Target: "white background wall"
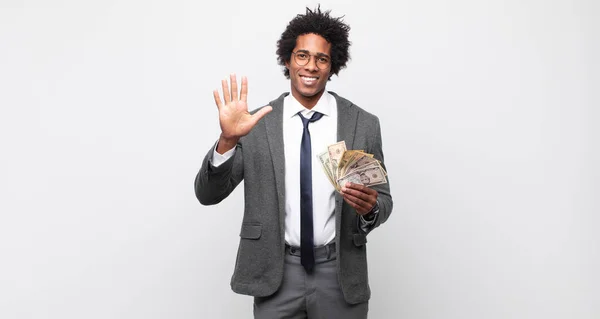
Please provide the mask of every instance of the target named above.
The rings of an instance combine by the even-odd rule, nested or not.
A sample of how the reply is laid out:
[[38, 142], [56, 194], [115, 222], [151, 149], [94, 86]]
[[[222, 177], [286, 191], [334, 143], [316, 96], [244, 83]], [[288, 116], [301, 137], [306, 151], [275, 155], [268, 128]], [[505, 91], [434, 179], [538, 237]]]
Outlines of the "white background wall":
[[[229, 286], [238, 240], [243, 197], [241, 186], [221, 205], [203, 208], [195, 199], [192, 183], [202, 159], [219, 134], [218, 118], [211, 93], [230, 72], [249, 76], [251, 108], [263, 105], [290, 88], [275, 60], [276, 41], [289, 20], [317, 2], [235, 1], [38, 1], [1, 0], [0, 15], [0, 319], [35, 318], [251, 318], [252, 299], [232, 293]], [[600, 318], [599, 151], [599, 110], [600, 4], [596, 0], [424, 1], [374, 1], [322, 1], [322, 5], [351, 24], [352, 62], [328, 87], [380, 117], [395, 209], [389, 221], [369, 236], [369, 264], [373, 291], [370, 318], [450, 319], [511, 318]]]

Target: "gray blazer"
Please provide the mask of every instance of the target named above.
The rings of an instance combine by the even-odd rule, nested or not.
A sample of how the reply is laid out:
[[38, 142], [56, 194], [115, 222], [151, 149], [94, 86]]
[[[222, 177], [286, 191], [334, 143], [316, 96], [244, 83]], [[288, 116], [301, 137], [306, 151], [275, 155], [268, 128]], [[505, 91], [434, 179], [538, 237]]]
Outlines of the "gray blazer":
[[[269, 104], [274, 109], [260, 121], [247, 136], [240, 139], [234, 156], [215, 169], [210, 162], [213, 150], [209, 151], [195, 180], [195, 194], [202, 205], [210, 205], [217, 204], [228, 196], [244, 178], [244, 212], [240, 235], [240, 240], [234, 272], [231, 281], [232, 290], [237, 293], [263, 297], [275, 293], [279, 287], [283, 278], [285, 244], [284, 235], [285, 205], [285, 164], [282, 123], [283, 119], [283, 99], [290, 93], [285, 93]], [[338, 265], [338, 279], [344, 296], [347, 302], [353, 304], [367, 301], [370, 297], [368, 278], [366, 248], [367, 234], [359, 228], [359, 216], [352, 207], [345, 202], [340, 194], [335, 193], [336, 237], [335, 241]], [[338, 108], [338, 141], [344, 140], [348, 149], [360, 149], [372, 154], [383, 163], [383, 156], [380, 126], [378, 118], [334, 93], [330, 92], [336, 99]], [[378, 192], [379, 213], [371, 230], [387, 220], [392, 210], [393, 203], [390, 192], [389, 184], [373, 186]]]

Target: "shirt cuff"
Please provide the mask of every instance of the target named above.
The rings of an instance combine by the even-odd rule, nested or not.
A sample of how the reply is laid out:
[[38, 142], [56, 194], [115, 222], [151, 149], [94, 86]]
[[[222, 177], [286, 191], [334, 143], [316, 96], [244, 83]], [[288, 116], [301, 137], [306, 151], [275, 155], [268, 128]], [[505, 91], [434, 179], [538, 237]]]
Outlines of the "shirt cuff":
[[371, 214], [375, 215], [373, 219], [369, 220], [365, 219], [364, 215], [360, 215], [359, 220], [360, 218], [360, 226], [363, 231], [368, 232], [369, 227], [373, 225], [374, 224], [377, 217], [376, 215], [379, 213], [379, 205], [377, 201], [376, 203], [372, 210], [367, 214]]
[[213, 150], [213, 155], [211, 159], [211, 163], [213, 167], [218, 167], [232, 157], [235, 153], [236, 147], [234, 147], [223, 154], [219, 154], [216, 150], [218, 145], [218, 141]]

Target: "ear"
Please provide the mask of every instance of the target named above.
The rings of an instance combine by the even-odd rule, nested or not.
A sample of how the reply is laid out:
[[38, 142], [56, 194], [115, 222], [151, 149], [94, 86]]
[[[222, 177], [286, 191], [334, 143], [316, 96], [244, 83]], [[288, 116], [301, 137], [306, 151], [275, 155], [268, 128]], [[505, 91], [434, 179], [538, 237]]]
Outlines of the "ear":
[[289, 65], [290, 61], [286, 61], [285, 64], [286, 67], [289, 71]]

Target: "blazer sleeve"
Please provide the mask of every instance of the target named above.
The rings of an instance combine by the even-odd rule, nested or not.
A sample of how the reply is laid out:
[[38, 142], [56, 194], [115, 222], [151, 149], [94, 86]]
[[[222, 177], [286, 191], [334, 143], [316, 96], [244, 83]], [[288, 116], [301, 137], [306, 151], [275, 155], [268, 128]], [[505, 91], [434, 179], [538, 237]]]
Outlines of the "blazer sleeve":
[[[376, 215], [374, 223], [370, 226], [369, 231], [370, 231], [379, 226], [387, 220], [392, 212], [393, 202], [390, 190], [390, 181], [387, 177], [388, 183], [372, 186], [372, 188], [378, 192], [378, 199], [379, 211]], [[378, 118], [376, 118], [371, 141], [370, 142], [370, 153], [374, 155], [375, 158], [381, 161], [381, 166], [387, 171], [384, 160], [384, 157], [382, 147], [382, 141], [380, 123]]]
[[236, 150], [234, 155], [226, 161], [217, 167], [213, 166], [211, 162], [213, 152], [217, 145], [210, 149], [204, 159], [200, 170], [196, 176], [194, 185], [196, 197], [202, 205], [212, 205], [217, 204], [227, 197], [243, 179], [243, 151], [241, 139], [236, 146]]

